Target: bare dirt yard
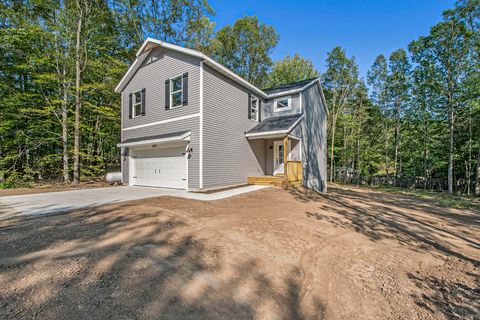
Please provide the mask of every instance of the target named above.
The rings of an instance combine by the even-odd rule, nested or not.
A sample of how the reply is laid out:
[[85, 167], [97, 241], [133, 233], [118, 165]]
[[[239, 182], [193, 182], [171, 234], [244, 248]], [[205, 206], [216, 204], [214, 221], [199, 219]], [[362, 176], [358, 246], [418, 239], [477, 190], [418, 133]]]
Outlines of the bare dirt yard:
[[41, 216], [0, 222], [0, 319], [326, 319], [480, 319], [480, 213], [476, 211], [452, 209], [437, 206], [431, 201], [367, 190], [333, 186], [326, 195], [302, 190], [286, 190], [270, 188], [219, 201], [205, 202], [173, 198], [156, 198], [119, 204], [53, 216]]

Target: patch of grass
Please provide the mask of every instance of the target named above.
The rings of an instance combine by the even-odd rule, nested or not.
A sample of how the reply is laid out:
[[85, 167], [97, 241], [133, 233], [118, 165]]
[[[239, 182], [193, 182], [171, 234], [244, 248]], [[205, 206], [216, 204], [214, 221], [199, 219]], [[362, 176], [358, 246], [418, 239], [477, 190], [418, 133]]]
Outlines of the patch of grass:
[[11, 189], [15, 188], [15, 184], [13, 182], [7, 181], [4, 181], [0, 182], [0, 189]]
[[392, 187], [377, 185], [373, 186], [362, 186], [360, 187], [368, 188], [385, 192], [392, 194], [396, 194], [400, 195], [416, 197], [422, 199], [432, 200], [439, 205], [443, 207], [447, 207], [459, 209], [475, 209], [480, 210], [480, 199], [472, 196], [471, 197], [463, 195], [451, 195], [445, 192], [437, 192], [425, 190], [415, 189], [408, 189], [397, 187]]
[[14, 182], [10, 180], [8, 180], [0, 182], [0, 189], [6, 189], [25, 188], [31, 188], [33, 187], [31, 183], [23, 182], [24, 181], [18, 182]]

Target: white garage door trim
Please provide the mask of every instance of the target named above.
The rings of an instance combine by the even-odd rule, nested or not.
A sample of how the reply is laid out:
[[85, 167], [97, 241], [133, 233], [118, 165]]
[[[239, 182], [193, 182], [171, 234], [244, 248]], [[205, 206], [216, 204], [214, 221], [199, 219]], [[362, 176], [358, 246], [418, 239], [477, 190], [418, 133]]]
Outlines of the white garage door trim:
[[[164, 188], [181, 189], [188, 190], [188, 158], [185, 151], [189, 146], [184, 143], [186, 142], [178, 143], [179, 142], [156, 146], [155, 148], [149, 147], [142, 147], [130, 148], [129, 153], [129, 186], [159, 187]], [[142, 178], [139, 178], [137, 172], [137, 165], [141, 165], [138, 163], [143, 161], [145, 166], [152, 165], [151, 169], [147, 168], [146, 170], [151, 170], [152, 172], [146, 172]], [[175, 170], [178, 175], [173, 179], [161, 179], [157, 180], [153, 179], [149, 179], [148, 175], [162, 174], [166, 173], [175, 175]], [[162, 151], [169, 153], [179, 153], [178, 157], [173, 156], [161, 157]], [[144, 156], [151, 155], [149, 162], [146, 157], [136, 158], [137, 155]], [[177, 165], [173, 170], [167, 168], [171, 165]], [[159, 158], [153, 155], [158, 152]], [[179, 173], [179, 168], [184, 174]]]

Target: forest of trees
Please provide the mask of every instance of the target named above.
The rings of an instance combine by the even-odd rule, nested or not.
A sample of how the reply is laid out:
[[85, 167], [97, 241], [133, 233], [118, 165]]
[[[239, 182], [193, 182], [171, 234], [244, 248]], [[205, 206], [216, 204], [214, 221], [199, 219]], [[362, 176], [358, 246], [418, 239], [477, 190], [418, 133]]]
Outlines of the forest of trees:
[[114, 88], [128, 68], [141, 44], [148, 36], [202, 51], [254, 84], [263, 88], [321, 75], [329, 110], [328, 145], [329, 179], [357, 183], [380, 183], [395, 186], [446, 190], [451, 193], [480, 194], [480, 129], [479, 28], [480, 5], [478, 0], [461, 0], [450, 10], [444, 12], [442, 21], [431, 28], [430, 33], [411, 42], [408, 48], [400, 48], [388, 56], [378, 55], [365, 78], [360, 78], [354, 57], [349, 57], [342, 47], [333, 48], [326, 57], [326, 72], [321, 74], [314, 68], [313, 63], [297, 54], [274, 62], [271, 57], [280, 37], [272, 26], [263, 23], [254, 16], [247, 16], [221, 28], [215, 28], [215, 13], [206, 0], [128, 0], [8, 0], [0, 2], [0, 188], [14, 187], [41, 180], [61, 180], [69, 184], [100, 176], [119, 167], [120, 96], [114, 92]]

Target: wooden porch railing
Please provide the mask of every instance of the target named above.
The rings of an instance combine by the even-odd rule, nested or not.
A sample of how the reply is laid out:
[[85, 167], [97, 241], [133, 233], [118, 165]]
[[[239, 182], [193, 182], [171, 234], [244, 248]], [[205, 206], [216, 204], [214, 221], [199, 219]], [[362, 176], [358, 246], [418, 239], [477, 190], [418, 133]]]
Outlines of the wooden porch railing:
[[285, 169], [286, 174], [285, 179], [290, 182], [293, 181], [302, 181], [303, 179], [302, 161], [292, 161], [290, 160], [286, 162], [286, 171]]

